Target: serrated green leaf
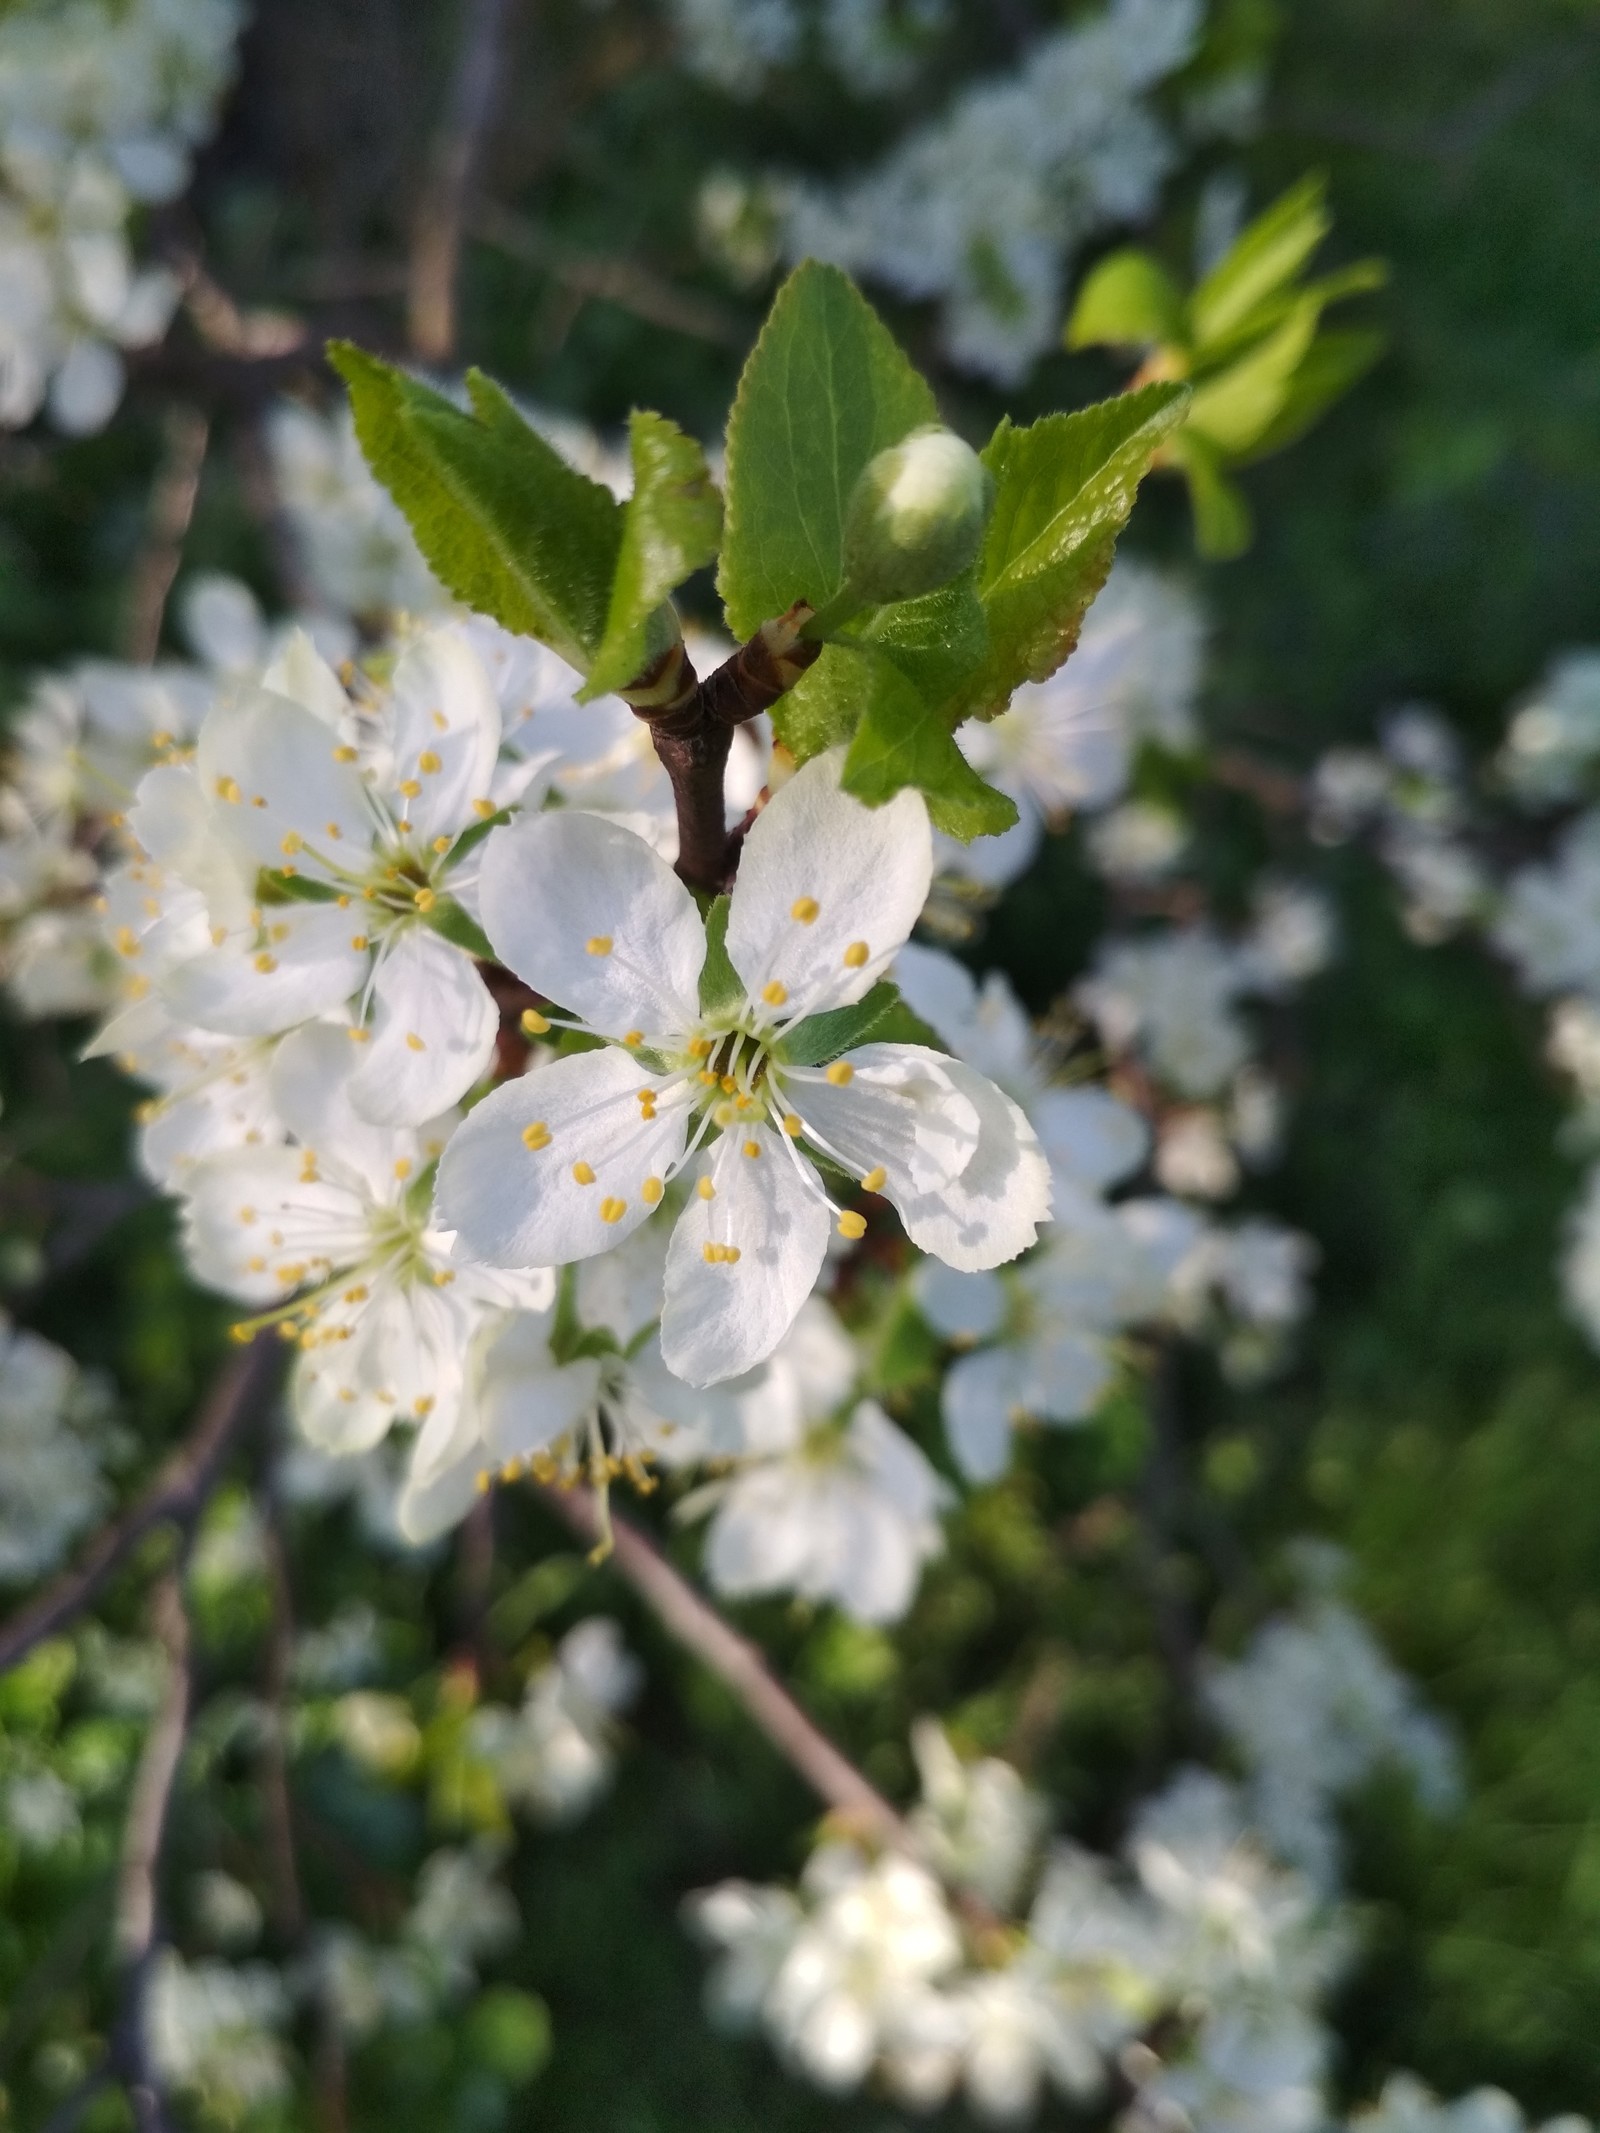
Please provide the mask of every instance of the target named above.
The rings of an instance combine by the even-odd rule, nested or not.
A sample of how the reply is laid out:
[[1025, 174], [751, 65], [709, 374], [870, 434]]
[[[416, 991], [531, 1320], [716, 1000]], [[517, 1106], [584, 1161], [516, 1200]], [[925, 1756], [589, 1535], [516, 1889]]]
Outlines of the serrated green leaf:
[[742, 375], [728, 429], [725, 528], [718, 583], [730, 630], [741, 640], [803, 598], [818, 608], [841, 589], [844, 514], [858, 476], [874, 456], [938, 416], [933, 394], [849, 279], [835, 268], [807, 260], [781, 288]]
[[622, 512], [609, 491], [576, 471], [525, 421], [502, 391], [479, 373], [468, 373], [470, 414], [405, 374], [348, 343], [333, 343], [328, 357], [349, 387], [358, 440], [372, 470], [398, 502], [430, 567], [453, 596], [519, 634], [534, 636], [584, 671], [602, 643], [622, 535]]
[[636, 410], [630, 418], [630, 451], [634, 477], [632, 495], [623, 506], [623, 531], [603, 637], [580, 701], [627, 687], [673, 639], [674, 617], [663, 605], [685, 580], [716, 558], [721, 534], [723, 504], [699, 444], [662, 415]]
[[810, 1016], [787, 1033], [777, 1048], [781, 1060], [796, 1066], [825, 1065], [843, 1052], [875, 1038], [902, 1002], [897, 986], [882, 979], [856, 1004]]
[[1018, 820], [1015, 802], [988, 785], [970, 765], [955, 742], [950, 717], [939, 702], [928, 700], [882, 650], [856, 653], [871, 675], [868, 699], [844, 763], [843, 788], [870, 805], [882, 804], [907, 786], [923, 792], [935, 825], [966, 842], [978, 834], [999, 834]]
[[731, 903], [727, 895], [719, 895], [712, 902], [706, 914], [706, 954], [699, 981], [699, 1001], [702, 1015], [712, 1019], [735, 1015], [745, 1002], [747, 995], [743, 984], [727, 955], [725, 940]]
[[1234, 458], [1251, 449], [1276, 420], [1286, 402], [1293, 377], [1315, 340], [1322, 307], [1316, 298], [1304, 298], [1292, 306], [1275, 329], [1228, 368], [1195, 387], [1185, 423], [1188, 433], [1206, 438], [1224, 457]]
[[1100, 261], [1084, 280], [1065, 330], [1065, 345], [1072, 350], [1101, 345], [1125, 346], [1180, 345], [1186, 340], [1184, 300], [1181, 291], [1157, 260], [1141, 248], [1130, 247], [1116, 251]]
[[930, 702], [948, 702], [982, 662], [987, 645], [987, 621], [971, 569], [949, 585], [921, 598], [882, 607], [835, 645], [829, 645], [796, 686], [772, 708], [775, 735], [800, 762], [853, 737], [872, 695], [871, 664], [848, 656], [853, 647], [880, 650]]
[[1190, 339], [1199, 350], [1241, 327], [1257, 305], [1277, 291], [1296, 274], [1333, 226], [1326, 205], [1326, 178], [1315, 172], [1296, 184], [1246, 227], [1229, 251], [1196, 288], [1189, 305]]
[[1189, 397], [1186, 386], [1156, 383], [1075, 413], [1048, 416], [1022, 430], [1003, 420], [983, 456], [996, 477], [996, 500], [976, 580], [987, 618], [989, 643], [982, 665], [947, 708], [950, 727], [967, 715], [991, 716], [1003, 708], [1022, 681], [1045, 679], [1074, 648], [1084, 613], [1109, 571], [1113, 548], [1153, 457], [1180, 424]]

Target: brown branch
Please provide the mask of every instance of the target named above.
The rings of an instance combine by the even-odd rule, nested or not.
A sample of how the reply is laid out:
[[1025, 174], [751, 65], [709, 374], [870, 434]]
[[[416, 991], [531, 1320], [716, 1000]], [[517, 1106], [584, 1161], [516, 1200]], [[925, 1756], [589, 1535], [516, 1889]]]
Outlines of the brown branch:
[[235, 1441], [258, 1411], [276, 1375], [282, 1344], [265, 1334], [223, 1368], [192, 1434], [140, 1497], [93, 1539], [79, 1564], [0, 1626], [0, 1674], [15, 1666], [37, 1645], [64, 1628], [98, 1597], [114, 1574], [151, 1530], [164, 1523], [191, 1520], [203, 1505]]
[[[880, 1843], [915, 1855], [920, 1851], [915, 1836], [893, 1805], [856, 1769], [779, 1682], [756, 1646], [732, 1628], [665, 1558], [646, 1535], [613, 1511], [611, 1563], [651, 1608], [666, 1630], [730, 1688], [758, 1727], [830, 1809]], [[587, 1489], [540, 1486], [537, 1492], [552, 1511], [591, 1547], [602, 1539], [602, 1525], [595, 1497]]]
[[123, 654], [131, 663], [150, 665], [157, 656], [167, 602], [181, 562], [183, 544], [193, 516], [209, 435], [209, 419], [195, 407], [179, 404], [170, 408], [165, 416], [163, 455], [150, 496], [145, 532], [130, 585], [122, 637]]
[[456, 71], [445, 115], [436, 138], [413, 230], [408, 288], [408, 334], [413, 353], [425, 362], [442, 364], [454, 354], [457, 328], [456, 286], [464, 216], [503, 66], [500, 47], [511, 0], [466, 0], [466, 17]]
[[610, 303], [653, 326], [721, 346], [745, 348], [752, 331], [741, 318], [712, 299], [680, 288], [639, 261], [602, 254], [577, 252], [549, 236], [534, 223], [494, 202], [481, 202], [472, 212], [467, 224], [473, 238], [519, 262], [548, 274], [578, 299]]

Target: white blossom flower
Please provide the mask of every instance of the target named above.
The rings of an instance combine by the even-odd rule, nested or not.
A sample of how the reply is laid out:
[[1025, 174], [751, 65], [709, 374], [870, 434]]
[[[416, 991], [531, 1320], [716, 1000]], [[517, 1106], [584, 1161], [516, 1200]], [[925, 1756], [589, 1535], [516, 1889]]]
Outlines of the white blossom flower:
[[[701, 1007], [707, 936], [693, 898], [645, 842], [598, 818], [567, 810], [525, 818], [491, 838], [480, 891], [484, 924], [500, 958], [540, 994], [569, 1008], [607, 1048], [562, 1059], [500, 1087], [469, 1114], [440, 1167], [440, 1218], [491, 1265], [563, 1264], [609, 1249], [649, 1216], [680, 1169], [700, 1156], [697, 1187], [677, 1221], [666, 1264], [661, 1343], [668, 1369], [696, 1385], [748, 1371], [775, 1349], [821, 1271], [833, 1215], [847, 1237], [866, 1229], [859, 1213], [838, 1213], [800, 1143], [895, 1205], [914, 1243], [958, 1266], [994, 1266], [1027, 1247], [1049, 1210], [1048, 1169], [1021, 1111], [982, 1076], [923, 1047], [885, 1043], [831, 1045], [818, 1017], [861, 1001], [902, 944], [925, 897], [932, 867], [926, 806], [911, 792], [872, 812], [840, 790], [837, 755], [809, 763], [778, 793], [750, 830], [728, 911], [725, 951], [733, 982]], [[828, 1066], [799, 1063], [840, 1050]]]
[[154, 2066], [169, 2083], [194, 2095], [226, 2121], [283, 2098], [292, 2087], [286, 2035], [291, 2015], [290, 2000], [278, 1972], [263, 1962], [236, 1966], [213, 1960], [188, 1965], [172, 1947], [161, 1947], [154, 1961], [142, 2005], [146, 2042]]
[[0, 1581], [31, 1580], [55, 1565], [73, 1540], [104, 1508], [107, 1493], [101, 1473], [110, 1400], [100, 1380], [81, 1374], [69, 1355], [35, 1333], [14, 1328], [0, 1315]]
[[616, 1720], [634, 1699], [642, 1683], [642, 1669], [626, 1650], [616, 1623], [598, 1616], [579, 1624], [562, 1640], [552, 1662], [531, 1679], [521, 1709], [513, 1713], [495, 1705], [479, 1706], [469, 1721], [468, 1740], [473, 1757], [488, 1765], [505, 1800], [544, 1823], [561, 1826], [577, 1821], [610, 1782]]
[[976, 1891], [999, 1912], [1014, 1910], [1043, 1836], [1048, 1812], [1045, 1801], [1027, 1787], [1012, 1765], [992, 1756], [967, 1764], [957, 1755], [939, 1721], [926, 1717], [915, 1724], [911, 1739], [924, 1798], [910, 1820], [932, 1863], [947, 1880]]
[[[1375, 2103], [1352, 2115], [1351, 2133], [1523, 2133], [1528, 2122], [1524, 2111], [1511, 2096], [1499, 2088], [1483, 2087], [1448, 2102], [1435, 2096], [1416, 2076], [1403, 2072], [1390, 2075]], [[1535, 2133], [1589, 2133], [1590, 2121], [1576, 2114], [1564, 2114], [1544, 2122]]]
[[1553, 659], [1540, 684], [1515, 707], [1496, 766], [1504, 783], [1523, 807], [1536, 811], [1562, 805], [1583, 797], [1600, 751], [1600, 654], [1591, 648], [1564, 652]]
[[1121, 1051], [1137, 1046], [1155, 1073], [1182, 1097], [1202, 1098], [1216, 1094], [1250, 1055], [1250, 1036], [1237, 1011], [1239, 1001], [1252, 987], [1252, 974], [1239, 951], [1202, 926], [1189, 926], [1162, 934], [1109, 943], [1101, 948], [1090, 976], [1079, 983], [1076, 995], [1098, 1025], [1105, 1042]]
[[294, 1033], [279, 1045], [268, 1076], [274, 1108], [294, 1138], [294, 1146], [236, 1149], [198, 1162], [186, 1178], [185, 1245], [197, 1278], [298, 1328], [300, 1351], [294, 1375], [294, 1412], [304, 1434], [326, 1450], [351, 1454], [374, 1446], [398, 1415], [417, 1426], [412, 1478], [419, 1487], [456, 1461], [462, 1444], [477, 1442], [477, 1416], [468, 1397], [468, 1351], [484, 1323], [510, 1308], [544, 1308], [554, 1293], [549, 1271], [503, 1274], [460, 1261], [451, 1238], [430, 1221], [428, 1173], [448, 1130], [373, 1127], [352, 1103], [353, 1053], [345, 1028], [317, 1022]]
[[1536, 995], [1572, 989], [1600, 997], [1600, 814], [1586, 810], [1565, 829], [1552, 859], [1524, 867], [1511, 874], [1499, 913], [1490, 927], [1491, 942], [1513, 963], [1525, 988]]

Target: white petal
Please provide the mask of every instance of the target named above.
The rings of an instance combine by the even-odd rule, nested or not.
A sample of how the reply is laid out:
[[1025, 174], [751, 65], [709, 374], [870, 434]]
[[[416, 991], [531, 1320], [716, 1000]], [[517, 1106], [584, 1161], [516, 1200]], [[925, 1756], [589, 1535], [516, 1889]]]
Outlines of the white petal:
[[373, 1012], [368, 1039], [349, 1084], [350, 1100], [360, 1114], [382, 1125], [419, 1125], [454, 1105], [487, 1069], [493, 1056], [499, 1024], [498, 1010], [470, 957], [433, 933], [411, 925], [383, 952], [372, 987]]
[[952, 1453], [964, 1476], [975, 1482], [990, 1482], [1004, 1471], [1010, 1457], [1012, 1422], [1026, 1411], [1022, 1398], [1023, 1373], [1020, 1361], [1014, 1350], [1003, 1345], [959, 1358], [947, 1373], [942, 1390], [942, 1413]]
[[351, 948], [350, 915], [329, 904], [288, 904], [270, 910], [264, 939], [244, 932], [176, 967], [160, 982], [162, 996], [177, 1017], [227, 1035], [269, 1035], [339, 1007], [359, 989], [368, 967], [368, 953]]
[[395, 1510], [401, 1535], [415, 1546], [422, 1547], [458, 1523], [469, 1513], [479, 1493], [479, 1461], [475, 1454], [468, 1454], [424, 1480], [409, 1473]]
[[326, 1351], [313, 1351], [299, 1356], [291, 1386], [291, 1408], [297, 1428], [309, 1444], [335, 1457], [353, 1456], [370, 1450], [386, 1436], [394, 1419], [393, 1401], [377, 1398], [377, 1388], [359, 1388], [336, 1376], [328, 1369]]
[[837, 1086], [824, 1072], [787, 1070], [781, 1077], [782, 1094], [807, 1126], [815, 1128], [821, 1144], [860, 1178], [881, 1167], [888, 1175], [882, 1191], [899, 1206], [901, 1197], [932, 1191], [962, 1175], [980, 1146], [980, 1113], [956, 1076], [969, 1072], [950, 1057], [916, 1045], [882, 1044], [859, 1047], [829, 1071], [848, 1069], [849, 1079]]
[[289, 699], [313, 715], [326, 728], [339, 730], [348, 718], [350, 706], [336, 674], [319, 651], [309, 631], [297, 628], [291, 630], [262, 678], [262, 686], [268, 693]]
[[1062, 1329], [1048, 1332], [1029, 1354], [1027, 1398], [1030, 1412], [1042, 1420], [1055, 1423], [1071, 1423], [1092, 1413], [1115, 1372], [1105, 1345], [1090, 1334]]
[[908, 1235], [918, 1247], [954, 1267], [970, 1271], [991, 1268], [1016, 1257], [1036, 1241], [1039, 1224], [1049, 1219], [1051, 1204], [1050, 1170], [1032, 1129], [1019, 1107], [983, 1076], [954, 1060], [946, 1062], [952, 1079], [980, 1117], [978, 1147], [962, 1173], [948, 1183], [920, 1193], [897, 1194], [892, 1171], [885, 1190], [899, 1210]]
[[365, 1248], [366, 1201], [348, 1188], [331, 1181], [307, 1182], [302, 1175], [303, 1154], [290, 1148], [236, 1150], [198, 1164], [186, 1182], [183, 1211], [185, 1252], [198, 1279], [244, 1301], [260, 1304], [278, 1301], [323, 1269], [310, 1263], [322, 1255], [337, 1265], [350, 1263]]
[[480, 892], [484, 928], [501, 959], [540, 994], [580, 1017], [598, 1032], [619, 1037], [636, 1028], [654, 1036], [682, 1033], [696, 1020], [705, 938], [698, 910], [688, 890], [641, 838], [597, 816], [569, 809], [525, 818], [494, 833], [486, 848]]
[[473, 801], [489, 796], [501, 735], [500, 707], [482, 663], [470, 645], [452, 629], [435, 628], [411, 643], [399, 659], [393, 678], [393, 785], [415, 781], [421, 792], [406, 796], [404, 812], [420, 840], [457, 831], [473, 822]]
[[1149, 1149], [1149, 1128], [1137, 1112], [1107, 1091], [1098, 1087], [1048, 1088], [1028, 1105], [1029, 1113], [1051, 1166], [1062, 1176], [1089, 1188], [1104, 1189], [1138, 1168]]
[[217, 827], [227, 840], [267, 868], [294, 865], [300, 872], [332, 879], [346, 866], [364, 867], [374, 830], [364, 787], [354, 765], [337, 759], [338, 737], [318, 716], [286, 697], [251, 689], [239, 704], [225, 703], [208, 714], [198, 740], [197, 761], [203, 792], [215, 802]]
[[[685, 1145], [685, 1111], [681, 1103], [664, 1107], [653, 1122], [642, 1121], [637, 1093], [650, 1079], [626, 1052], [613, 1048], [566, 1057], [503, 1085], [474, 1108], [452, 1137], [440, 1161], [437, 1210], [441, 1224], [458, 1232], [464, 1251], [497, 1267], [556, 1266], [608, 1250], [622, 1241], [652, 1210], [641, 1190], [650, 1177], [664, 1180]], [[541, 1122], [549, 1143], [531, 1149], [523, 1136]], [[608, 1223], [600, 1209], [620, 1199], [625, 1211]], [[573, 1166], [588, 1166], [595, 1182], [579, 1183]]]
[[908, 937], [923, 907], [931, 880], [931, 832], [922, 795], [906, 789], [880, 808], [869, 808], [839, 787], [843, 751], [831, 751], [805, 765], [776, 794], [745, 837], [729, 918], [726, 950], [753, 998], [774, 980], [786, 988], [791, 1014], [855, 1001], [871, 988]]
[[[692, 1197], [675, 1227], [666, 1266], [660, 1347], [668, 1368], [691, 1385], [706, 1386], [747, 1371], [773, 1353], [815, 1285], [826, 1254], [831, 1217], [823, 1198], [798, 1168], [794, 1154], [781, 1135], [764, 1126], [745, 1132], [735, 1127], [718, 1142], [710, 1172], [715, 1198]], [[737, 1248], [737, 1262], [707, 1262], [706, 1246]], [[746, 1142], [762, 1151], [754, 1159], [743, 1152]]]
[[484, 1440], [496, 1460], [503, 1461], [548, 1449], [560, 1438], [575, 1431], [595, 1407], [599, 1395], [600, 1367], [597, 1359], [585, 1356], [564, 1367], [555, 1363], [548, 1346], [549, 1319], [543, 1315], [519, 1314], [488, 1350], [482, 1363], [477, 1408]]
[[960, 1272], [936, 1260], [926, 1260], [915, 1270], [914, 1289], [917, 1304], [930, 1325], [948, 1340], [977, 1342], [997, 1334], [1006, 1320], [1007, 1294], [1003, 1281], [992, 1272]]
[[337, 1178], [349, 1179], [370, 1196], [383, 1202], [393, 1198], [396, 1160], [416, 1157], [415, 1135], [378, 1126], [360, 1116], [352, 1106], [350, 1086], [358, 1062], [347, 1024], [310, 1023], [286, 1036], [275, 1051], [268, 1076], [274, 1107], [291, 1135]]
[[732, 1598], [803, 1585], [816, 1543], [816, 1495], [784, 1465], [756, 1469], [734, 1478], [720, 1504], [706, 1539], [705, 1574], [713, 1589]]

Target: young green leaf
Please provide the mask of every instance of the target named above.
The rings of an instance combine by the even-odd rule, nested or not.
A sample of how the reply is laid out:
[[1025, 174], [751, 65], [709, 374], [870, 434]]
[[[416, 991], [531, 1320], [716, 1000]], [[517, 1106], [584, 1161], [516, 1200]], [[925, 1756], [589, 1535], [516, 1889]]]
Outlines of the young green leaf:
[[1196, 288], [1190, 303], [1191, 340], [1199, 350], [1239, 328], [1257, 305], [1283, 287], [1300, 269], [1333, 226], [1326, 205], [1326, 178], [1314, 173], [1290, 189], [1249, 224], [1222, 259]]
[[988, 648], [981, 666], [948, 708], [947, 726], [968, 715], [988, 716], [1002, 710], [1021, 681], [1044, 679], [1058, 668], [1076, 644], [1082, 617], [1109, 570], [1114, 545], [1153, 458], [1182, 420], [1189, 393], [1181, 384], [1153, 384], [1074, 413], [1048, 416], [1022, 430], [1003, 419], [984, 455], [997, 481], [996, 499], [976, 580], [988, 624]]
[[634, 480], [632, 495], [623, 506], [623, 529], [603, 638], [580, 699], [626, 688], [673, 639], [675, 620], [662, 606], [685, 580], [716, 557], [721, 534], [722, 503], [699, 444], [662, 415], [636, 410], [630, 418], [630, 448]]
[[502, 391], [479, 373], [468, 373], [471, 413], [350, 343], [333, 343], [328, 357], [349, 387], [358, 440], [372, 470], [398, 502], [430, 567], [453, 596], [519, 634], [534, 636], [584, 671], [603, 641], [622, 534], [621, 510], [608, 491], [576, 471], [524, 420]]
[[699, 1001], [702, 1014], [709, 1017], [732, 1015], [742, 1007], [747, 997], [745, 988], [727, 954], [725, 940], [731, 904], [728, 895], [719, 895], [712, 902], [706, 916], [706, 954], [699, 981]]
[[1296, 370], [1275, 419], [1256, 440], [1245, 460], [1268, 456], [1295, 442], [1380, 359], [1388, 343], [1383, 332], [1371, 329], [1339, 329], [1319, 335]]
[[1253, 517], [1243, 492], [1226, 472], [1223, 454], [1208, 439], [1185, 428], [1171, 442], [1172, 459], [1182, 470], [1188, 483], [1198, 551], [1208, 560], [1223, 561], [1237, 557], [1248, 548], [1253, 532]]
[[774, 705], [772, 715], [776, 736], [801, 763], [854, 735], [873, 692], [871, 663], [849, 656], [856, 646], [881, 651], [930, 702], [948, 703], [981, 663], [987, 644], [987, 621], [971, 570], [932, 594], [876, 609], [860, 627], [828, 647], [796, 686]]
[[845, 788], [870, 805], [882, 804], [906, 786], [922, 790], [935, 826], [966, 841], [979, 834], [998, 834], [1017, 821], [1015, 802], [988, 785], [965, 759], [954, 740], [950, 716], [938, 701], [930, 701], [884, 652], [861, 650], [855, 654], [870, 676], [866, 704], [846, 758], [842, 781]]
[[725, 530], [718, 581], [731, 632], [742, 639], [801, 599], [819, 608], [839, 590], [843, 574], [843, 531], [847, 504], [860, 474], [877, 454], [938, 417], [932, 392], [848, 278], [836, 269], [808, 260], [782, 287], [743, 372], [728, 429]]
[[1292, 307], [1273, 331], [1226, 369], [1196, 385], [1185, 422], [1190, 433], [1204, 437], [1230, 459], [1254, 448], [1281, 412], [1295, 374], [1315, 340], [1322, 305], [1314, 298], [1305, 298]]
[[1065, 346], [1073, 350], [1100, 345], [1126, 346], [1181, 345], [1186, 339], [1183, 295], [1168, 273], [1147, 251], [1128, 247], [1108, 255], [1086, 276], [1065, 331]]
[[825, 1065], [842, 1053], [881, 1035], [885, 1026], [903, 1004], [898, 988], [885, 979], [876, 984], [858, 1003], [810, 1016], [786, 1033], [778, 1048], [783, 1061], [796, 1066]]

